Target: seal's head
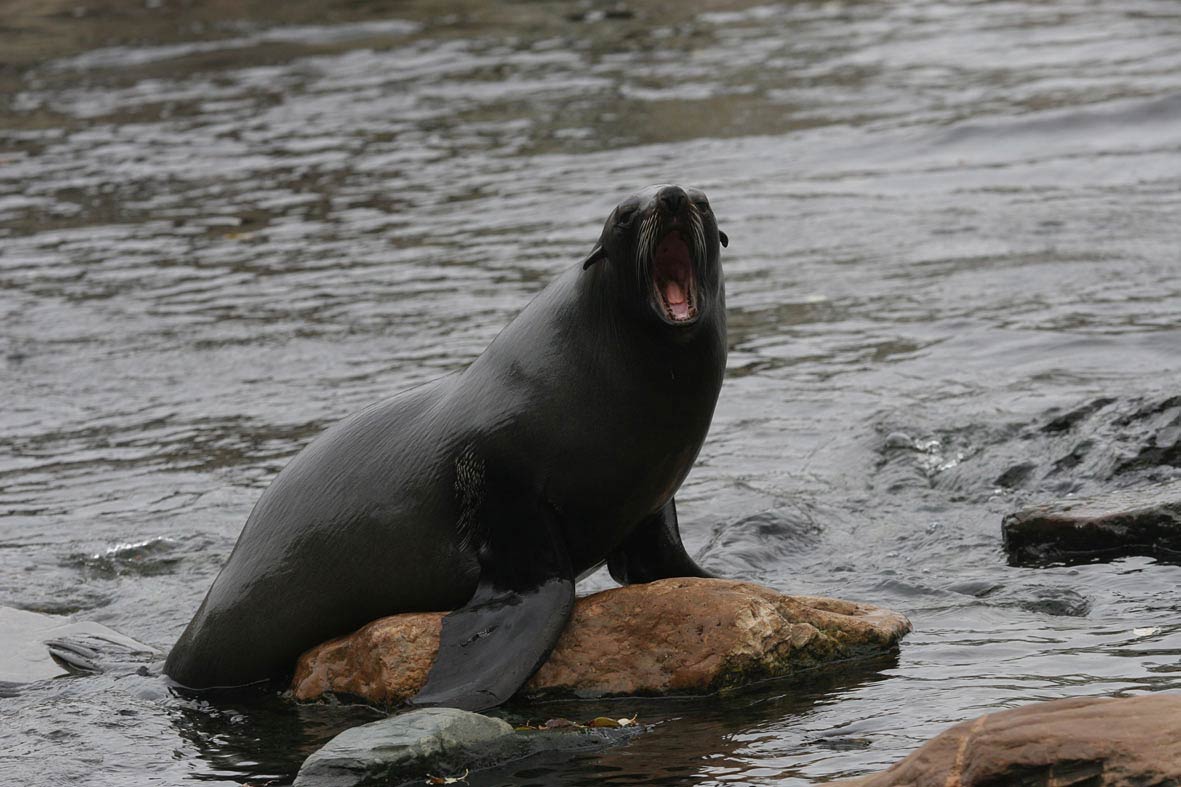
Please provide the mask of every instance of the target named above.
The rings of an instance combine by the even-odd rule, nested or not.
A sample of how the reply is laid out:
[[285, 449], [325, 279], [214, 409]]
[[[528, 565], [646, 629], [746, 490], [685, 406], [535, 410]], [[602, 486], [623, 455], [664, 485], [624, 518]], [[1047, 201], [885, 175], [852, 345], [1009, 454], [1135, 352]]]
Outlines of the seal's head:
[[632, 295], [638, 296], [634, 302], [642, 311], [672, 327], [687, 327], [695, 324], [721, 300], [721, 275], [719, 263], [719, 247], [729, 244], [726, 235], [719, 231], [708, 200], [700, 190], [672, 185], [650, 186], [627, 198], [618, 205], [608, 219], [598, 243], [583, 262], [584, 270], [604, 261]]

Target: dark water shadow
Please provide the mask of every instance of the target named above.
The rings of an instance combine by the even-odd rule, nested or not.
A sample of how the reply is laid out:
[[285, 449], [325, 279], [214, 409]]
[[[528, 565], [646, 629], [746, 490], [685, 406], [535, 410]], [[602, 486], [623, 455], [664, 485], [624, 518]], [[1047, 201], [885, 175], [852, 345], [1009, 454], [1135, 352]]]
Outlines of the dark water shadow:
[[824, 704], [889, 678], [885, 672], [898, 665], [896, 653], [873, 658], [847, 662], [831, 668], [764, 682], [728, 693], [701, 697], [619, 698], [608, 700], [555, 701], [510, 705], [501, 713], [511, 721], [565, 718], [584, 720], [600, 716], [635, 719], [649, 728], [647, 733], [633, 738], [624, 745], [588, 754], [537, 755], [526, 760], [470, 774], [467, 782], [475, 787], [542, 785], [570, 786], [590, 783], [615, 784], [698, 785], [710, 773], [727, 773], [731, 779], [752, 766], [741, 754], [748, 738], [765, 734], [766, 726], [805, 717]]
[[197, 778], [211, 780], [228, 778], [254, 782], [290, 783], [305, 758], [333, 737], [349, 728], [383, 718], [386, 714], [370, 706], [336, 701], [300, 704], [270, 687], [199, 695], [173, 689], [176, 703], [171, 719], [176, 732], [210, 768]]

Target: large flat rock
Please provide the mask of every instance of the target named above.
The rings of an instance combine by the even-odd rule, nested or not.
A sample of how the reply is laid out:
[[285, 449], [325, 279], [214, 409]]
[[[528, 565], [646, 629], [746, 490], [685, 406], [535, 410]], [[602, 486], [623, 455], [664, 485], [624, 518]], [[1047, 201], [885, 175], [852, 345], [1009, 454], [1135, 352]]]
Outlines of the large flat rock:
[[1120, 699], [1076, 698], [1037, 703], [980, 717], [950, 728], [886, 771], [857, 779], [833, 783], [833, 787], [919, 787], [927, 784], [954, 787], [998, 787], [1005, 784], [1026, 787], [1145, 787], [1181, 784], [1181, 694], [1161, 693]]
[[[680, 578], [608, 590], [578, 600], [571, 620], [551, 656], [521, 691], [527, 697], [591, 697], [711, 693], [850, 660], [892, 652], [911, 626], [904, 616], [872, 605], [810, 596], [785, 596], [767, 588], [739, 581]], [[413, 696], [424, 683], [436, 653], [443, 612], [389, 616], [309, 651], [299, 658], [292, 686], [296, 699], [313, 699], [327, 692], [354, 695], [380, 704], [395, 704]]]
[[1004, 546], [1011, 564], [1038, 566], [1059, 563], [1071, 564], [1136, 555], [1145, 555], [1172, 562], [1181, 562], [1181, 481], [1162, 485], [1121, 491], [1094, 498], [1058, 501], [1029, 508], [1007, 515], [1002, 524]]

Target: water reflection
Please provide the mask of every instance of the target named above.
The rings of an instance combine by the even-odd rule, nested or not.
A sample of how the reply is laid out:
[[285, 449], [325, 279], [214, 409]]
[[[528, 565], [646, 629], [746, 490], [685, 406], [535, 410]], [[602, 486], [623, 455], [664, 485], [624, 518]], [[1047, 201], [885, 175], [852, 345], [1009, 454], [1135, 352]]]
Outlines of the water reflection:
[[333, 737], [348, 728], [383, 718], [385, 714], [363, 705], [331, 704], [298, 704], [268, 691], [250, 695], [229, 696], [221, 695], [206, 699], [178, 699], [170, 716], [176, 733], [205, 764], [209, 775], [264, 782], [290, 780], [305, 758]]

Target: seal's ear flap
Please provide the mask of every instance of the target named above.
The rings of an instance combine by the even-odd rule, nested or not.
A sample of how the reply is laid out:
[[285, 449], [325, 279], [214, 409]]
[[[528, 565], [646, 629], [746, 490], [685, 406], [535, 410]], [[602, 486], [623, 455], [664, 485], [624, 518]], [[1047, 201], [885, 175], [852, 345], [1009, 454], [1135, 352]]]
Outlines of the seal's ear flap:
[[720, 243], [721, 243], [722, 247], [728, 247], [728, 238], [726, 234], [720, 230], [719, 230], [718, 234]]
[[601, 243], [596, 243], [595, 246], [583, 261], [582, 265], [583, 271], [590, 268], [594, 264], [602, 260], [606, 259], [607, 255]]

